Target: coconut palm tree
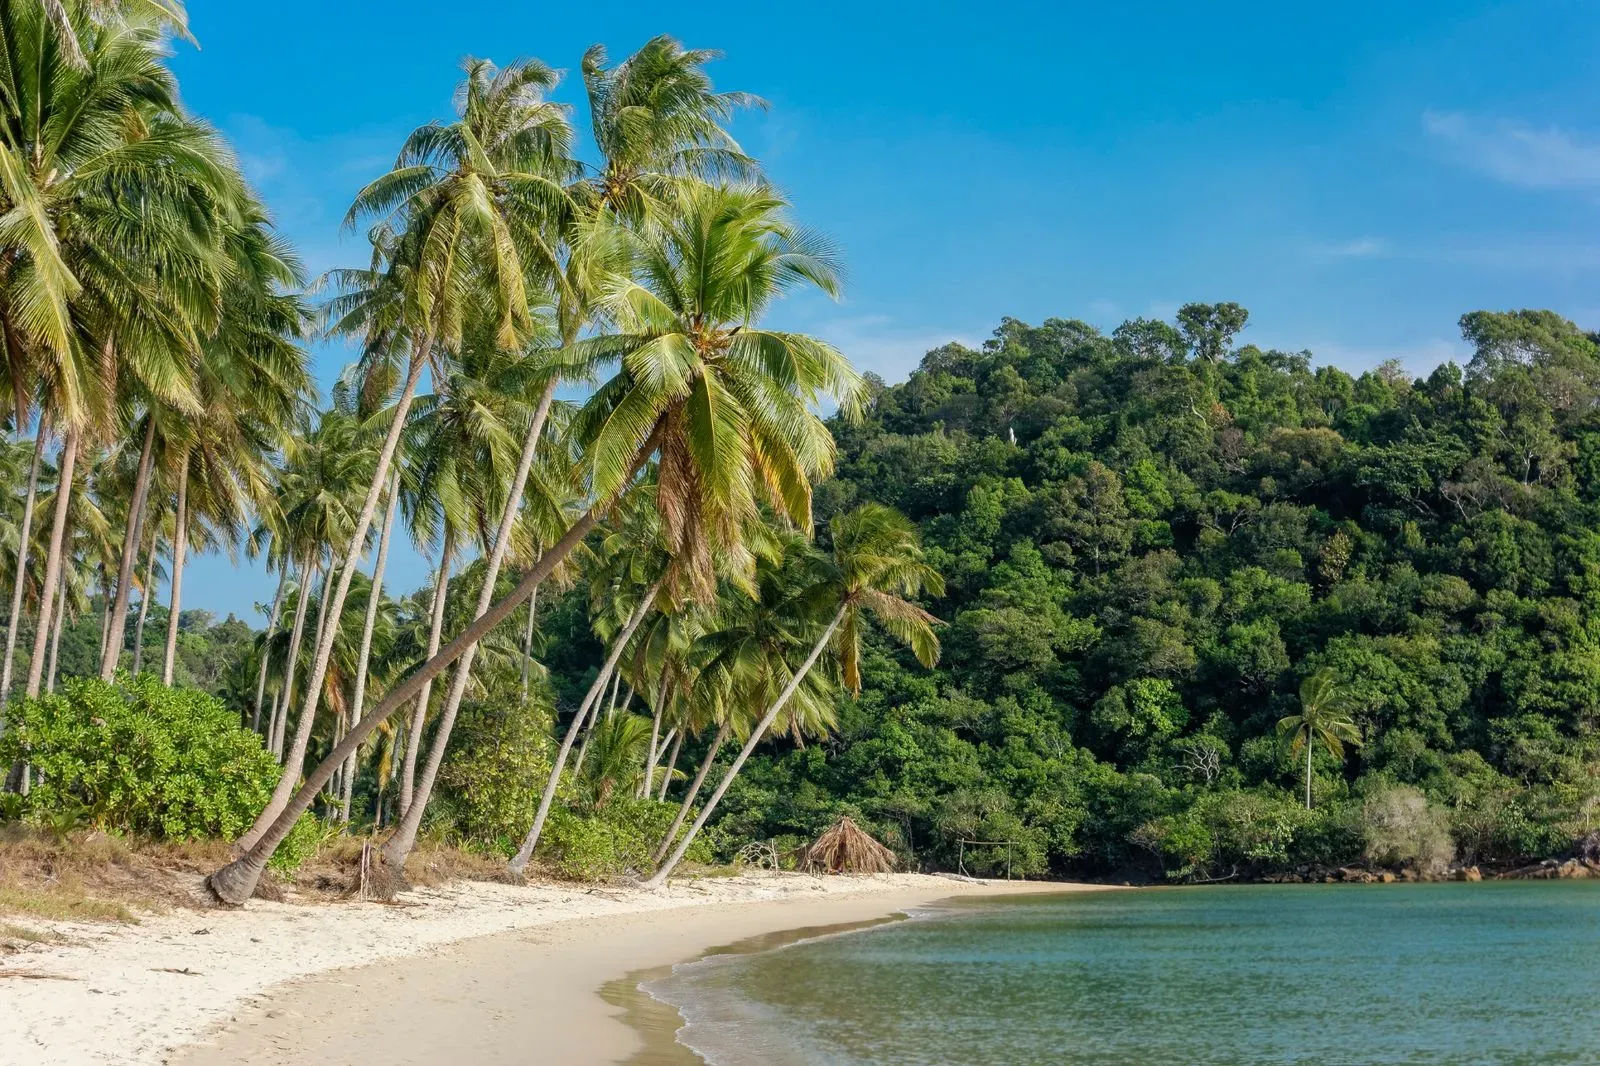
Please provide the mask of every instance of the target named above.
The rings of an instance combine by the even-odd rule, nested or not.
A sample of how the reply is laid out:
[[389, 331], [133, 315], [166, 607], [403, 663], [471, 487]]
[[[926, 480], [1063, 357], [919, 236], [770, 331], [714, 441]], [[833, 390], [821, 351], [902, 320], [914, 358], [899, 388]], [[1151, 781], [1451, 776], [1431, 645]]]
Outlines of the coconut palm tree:
[[1335, 671], [1325, 667], [1309, 676], [1302, 682], [1299, 693], [1301, 705], [1300, 713], [1283, 717], [1276, 725], [1280, 738], [1288, 742], [1291, 754], [1297, 755], [1303, 748], [1305, 752], [1305, 806], [1309, 811], [1312, 806], [1312, 754], [1318, 744], [1337, 759], [1343, 759], [1346, 744], [1360, 747], [1360, 733], [1351, 716], [1358, 707], [1348, 689], [1341, 685]]
[[[749, 168], [750, 163], [722, 126], [736, 108], [757, 101], [742, 94], [715, 94], [702, 68], [715, 53], [686, 52], [669, 38], [656, 38], [614, 71], [604, 70], [604, 50], [591, 48], [584, 66], [595, 139], [604, 160], [596, 179], [578, 183], [570, 201], [550, 203], [546, 221], [564, 234], [567, 252], [563, 271], [554, 277], [562, 341], [570, 343], [594, 311], [595, 284], [611, 266], [617, 245], [609, 237], [609, 215], [639, 221], [654, 196], [671, 183], [722, 170]], [[544, 387], [524, 434], [521, 454], [493, 546], [487, 549], [488, 573], [474, 618], [481, 617], [491, 607], [493, 587], [508, 548], [523, 493], [558, 383], [565, 377], [588, 374], [588, 365], [562, 367], [548, 359]], [[421, 788], [421, 807], [408, 810], [384, 850], [390, 865], [404, 865], [448, 743], [463, 693], [470, 678], [476, 646], [468, 645], [457, 663]], [[407, 753], [407, 781], [416, 754], [415, 743]]]
[[[458, 120], [450, 125], [430, 124], [414, 131], [403, 146], [394, 169], [360, 191], [347, 216], [348, 225], [375, 218], [375, 259], [386, 268], [384, 285], [360, 290], [357, 299], [334, 305], [333, 319], [337, 330], [409, 338], [411, 353], [400, 396], [342, 564], [331, 607], [335, 620], [341, 615], [350, 580], [366, 549], [367, 535], [425, 365], [438, 345], [458, 351], [474, 310], [491, 309], [496, 340], [506, 349], [519, 346], [530, 324], [526, 280], [539, 266], [555, 271], [556, 255], [546, 236], [546, 219], [564, 203], [571, 134], [565, 109], [544, 99], [559, 77], [544, 64], [526, 59], [500, 70], [486, 60], [468, 59], [457, 97]], [[252, 848], [291, 797], [298, 775], [287, 773], [239, 847]], [[313, 715], [332, 648], [326, 639], [316, 650], [303, 714]]]
[[639, 221], [661, 211], [676, 187], [685, 181], [754, 177], [756, 162], [744, 153], [725, 127], [737, 110], [766, 107], [765, 101], [748, 93], [715, 91], [704, 68], [721, 54], [711, 50], [688, 50], [665, 34], [652, 39], [616, 67], [608, 67], [606, 49], [595, 44], [584, 55], [582, 67], [593, 141], [601, 156], [600, 163], [585, 175], [581, 199], [592, 208], [602, 207], [623, 218]]
[[[0, 357], [11, 381], [37, 382], [37, 389], [12, 389], [21, 425], [32, 402], [42, 404], [63, 435], [62, 468], [75, 468], [86, 434], [97, 440], [112, 439], [118, 395], [134, 392], [193, 411], [197, 406], [186, 371], [198, 356], [200, 337], [217, 324], [229, 265], [224, 245], [248, 197], [242, 180], [210, 130], [185, 118], [177, 105], [175, 83], [161, 61], [167, 14], [123, 9], [113, 17], [51, 22], [43, 6], [21, 5], [0, 26], [0, 209], [6, 221], [0, 240], [7, 252], [0, 270]], [[53, 521], [27, 691], [37, 692], [54, 600], [65, 522], [59, 510]], [[84, 61], [75, 64], [61, 42], [70, 29]]]
[[[838, 351], [812, 337], [763, 329], [757, 322], [774, 299], [802, 283], [836, 293], [839, 280], [825, 247], [792, 225], [777, 194], [760, 186], [694, 187], [675, 196], [672, 221], [624, 236], [640, 280], [618, 279], [607, 286], [602, 304], [618, 331], [573, 345], [580, 357], [618, 359], [620, 372], [597, 390], [574, 420], [574, 436], [580, 441], [591, 506], [519, 581], [518, 585], [386, 696], [328, 756], [342, 761], [382, 721], [515, 610], [593, 529], [602, 513], [631, 488], [650, 457], [659, 456], [657, 496], [667, 547], [675, 556], [668, 580], [707, 598], [714, 593], [713, 548], [735, 557], [742, 532], [758, 518], [763, 502], [802, 528], [810, 527], [811, 482], [832, 472], [833, 438], [815, 411], [825, 393], [836, 398], [845, 413], [854, 413], [861, 393], [860, 377]], [[266, 831], [256, 836], [244, 854], [212, 876], [210, 884], [218, 899], [238, 905], [248, 899], [268, 857], [334, 771], [324, 759]]]
[[893, 509], [870, 502], [829, 522], [831, 548], [821, 578], [799, 597], [817, 610], [828, 609], [832, 615], [805, 659], [777, 695], [681, 841], [645, 886], [653, 888], [665, 883], [715, 809], [751, 753], [777, 719], [830, 645], [835, 649], [844, 683], [853, 694], [860, 691], [859, 659], [862, 621], [868, 612], [885, 631], [908, 646], [921, 664], [931, 668], [940, 653], [932, 616], [906, 598], [925, 591], [934, 596], [943, 595], [943, 578], [926, 562], [915, 526]]

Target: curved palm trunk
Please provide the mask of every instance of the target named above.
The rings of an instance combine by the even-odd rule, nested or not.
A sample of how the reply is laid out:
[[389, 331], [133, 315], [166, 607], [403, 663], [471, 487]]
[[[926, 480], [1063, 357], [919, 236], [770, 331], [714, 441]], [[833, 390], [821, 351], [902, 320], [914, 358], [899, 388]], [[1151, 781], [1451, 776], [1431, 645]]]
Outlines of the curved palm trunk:
[[173, 684], [182, 588], [182, 580], [188, 537], [187, 480], [189, 462], [187, 454], [181, 464], [177, 489], [176, 522], [173, 544], [173, 568], [171, 576], [171, 596], [163, 671], [163, 683], [169, 687]]
[[[415, 775], [418, 752], [421, 746], [431, 694], [432, 684], [431, 679], [422, 685], [414, 709], [403, 757], [399, 811], [401, 815], [410, 809], [415, 793]], [[429, 660], [436, 655], [441, 644], [443, 621], [447, 600], [450, 562], [454, 547], [452, 533], [447, 529], [442, 549], [440, 566], [431, 604], [430, 634], [427, 651]]]
[[[159, 540], [152, 536], [141, 595], [140, 608], [136, 627], [134, 657], [132, 672], [134, 677], [138, 676], [142, 669], [144, 656], [144, 641], [148, 610], [152, 597], [155, 566]], [[259, 717], [259, 697], [257, 703], [257, 713]]]
[[275, 633], [279, 621], [289, 578], [290, 568], [286, 562], [282, 569], [263, 639], [261, 662], [259, 666], [253, 709], [253, 719], [258, 728], [269, 668], [271, 641]]
[[151, 478], [152, 452], [155, 433], [155, 420], [152, 414], [147, 417], [147, 425], [134, 485], [117, 579], [115, 601], [109, 608], [109, 624], [100, 666], [100, 678], [109, 682], [114, 677], [122, 653], [134, 571], [139, 547], [143, 539], [143, 521]]
[[[0, 710], [4, 707], [11, 689], [17, 636], [20, 629], [28, 554], [32, 533], [32, 524], [43, 452], [48, 438], [49, 420], [47, 415], [41, 418], [30, 468], [19, 536], [16, 571], [14, 576], [3, 662], [0, 666]], [[0, 718], [0, 732], [4, 727], [4, 721]]]
[[[398, 501], [398, 469], [391, 472], [387, 507], [381, 531], [369, 593], [369, 598], [358, 657], [354, 691], [349, 720], [352, 725], [359, 720], [364, 705], [372, 638], [382, 597], [382, 585]], [[342, 772], [340, 814], [340, 821], [348, 823], [350, 817], [351, 798], [357, 763], [357, 753], [352, 753]]]
[[66, 618], [66, 569], [63, 567], [58, 584], [56, 595], [61, 606], [57, 614], [50, 645], [48, 672], [46, 684], [46, 693], [55, 693], [58, 666], [60, 641]]
[[53, 623], [54, 593], [59, 582], [63, 560], [62, 556], [77, 456], [80, 445], [80, 433], [73, 429], [68, 431], [62, 450], [51, 536], [44, 575], [40, 585], [40, 603], [25, 692], [30, 699], [39, 695], [46, 663], [47, 645]]
[[648, 613], [665, 580], [659, 577], [649, 589], [614, 642], [601, 672], [593, 683], [563, 740], [544, 789], [534, 822], [517, 853], [509, 864], [510, 872], [519, 876], [524, 872], [536, 847], [555, 795], [563, 769], [579, 730], [587, 716], [598, 713], [600, 698], [628, 643]]
[[292, 699], [293, 689], [310, 590], [315, 580], [315, 555], [309, 550], [301, 568], [301, 577], [294, 622], [292, 627], [283, 683], [279, 691], [279, 699], [275, 709], [270, 747], [275, 757], [282, 763], [284, 737], [289, 705]]
[[[331, 624], [316, 646], [301, 713], [303, 720], [315, 720], [343, 608], [353, 576], [366, 549], [367, 536], [376, 512], [378, 500], [389, 480], [389, 473], [432, 341], [431, 332], [422, 337], [414, 347], [407, 376], [360, 512], [339, 569], [339, 578], [333, 594], [330, 610]], [[285, 774], [250, 831], [239, 843], [247, 850], [284, 808], [294, 790], [294, 783]]]
[[[286, 807], [246, 853], [213, 873], [206, 882], [215, 897], [224, 904], [241, 906], [252, 896], [267, 862], [338, 764], [346, 758], [398, 709], [412, 700], [424, 685], [453, 663], [470, 646], [515, 611], [596, 526], [601, 512], [613, 502], [605, 499], [592, 506], [524, 576], [515, 589], [391, 691], [345, 737], [309, 775]], [[641, 450], [633, 469], [634, 475], [654, 451], [654, 437]]]
[[845, 616], [849, 604], [842, 604], [827, 628], [812, 649], [802, 666], [789, 681], [753, 731], [743, 747], [688, 831], [667, 860], [643, 886], [651, 889], [660, 887], [680, 862], [750, 755], [814, 666]]
[[674, 773], [684, 739], [685, 729], [675, 729], [675, 738], [672, 743], [668, 760], [659, 790], [656, 796], [657, 801], [664, 802]]
[[[731, 730], [730, 722], [724, 721], [719, 726], [711, 746], [703, 760], [680, 806], [673, 823], [661, 841], [651, 860], [659, 864], [675, 840], [689, 813], [720, 750]], [[665, 788], [661, 796], [665, 799]]]
[[[402, 867], [411, 850], [437, 776], [470, 675], [478, 644], [474, 643], [467, 648], [456, 664], [452, 682], [417, 793], [384, 850], [385, 861], [393, 866]], [[555, 384], [553, 380], [547, 387], [530, 421], [493, 545], [487, 563], [483, 583], [475, 609], [474, 620], [483, 616], [493, 604], [494, 589], [510, 543], [529, 475], [554, 395]]]

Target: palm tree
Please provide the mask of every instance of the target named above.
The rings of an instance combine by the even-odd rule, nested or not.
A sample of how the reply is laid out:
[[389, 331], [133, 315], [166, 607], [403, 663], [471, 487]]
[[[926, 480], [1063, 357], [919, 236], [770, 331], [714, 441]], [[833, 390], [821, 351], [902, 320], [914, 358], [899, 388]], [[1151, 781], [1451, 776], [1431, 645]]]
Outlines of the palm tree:
[[[329, 754], [342, 762], [384, 719], [515, 610], [593, 529], [602, 513], [630, 488], [652, 455], [658, 455], [658, 502], [668, 550], [674, 553], [672, 577], [700, 596], [714, 595], [713, 546], [735, 557], [743, 530], [759, 517], [762, 502], [801, 527], [810, 527], [811, 482], [832, 472], [833, 437], [814, 410], [826, 393], [848, 414], [857, 410], [861, 379], [838, 351], [812, 337], [762, 329], [756, 323], [774, 299], [801, 283], [837, 292], [837, 274], [825, 249], [787, 220], [782, 200], [764, 186], [694, 187], [676, 196], [672, 221], [624, 236], [642, 280], [618, 279], [606, 287], [602, 306], [619, 330], [572, 346], [583, 359], [608, 356], [621, 362], [619, 374], [599, 388], [573, 422], [575, 436], [582, 444], [591, 506], [526, 573], [516, 587], [384, 698]], [[210, 883], [219, 900], [240, 905], [250, 896], [267, 859], [334, 770], [326, 759], [306, 779], [299, 792], [239, 858], [212, 876]]]
[[935, 618], [905, 598], [926, 590], [931, 596], [943, 595], [943, 578], [926, 562], [915, 527], [897, 511], [871, 502], [830, 521], [831, 551], [822, 578], [800, 596], [814, 607], [829, 606], [833, 614], [807, 656], [766, 711], [688, 831], [645, 887], [655, 888], [663, 884], [680, 861], [755, 748], [801, 686], [827, 647], [834, 645], [845, 684], [853, 694], [860, 691], [859, 661], [862, 617], [869, 612], [886, 632], [907, 645], [924, 666], [931, 667], [938, 657], [939, 645], [933, 630]]
[[[716, 56], [710, 52], [688, 52], [664, 36], [652, 41], [613, 72], [604, 69], [604, 51], [596, 46], [586, 55], [584, 68], [594, 134], [604, 160], [596, 180], [578, 183], [571, 201], [555, 201], [546, 221], [564, 232], [568, 251], [564, 272], [556, 276], [561, 339], [569, 345], [586, 319], [593, 313], [594, 282], [610, 265], [615, 245], [606, 239], [608, 214], [639, 221], [658, 193], [677, 181], [723, 170], [750, 168], [751, 162], [722, 127], [735, 108], [759, 101], [743, 94], [715, 94], [701, 67]], [[487, 550], [487, 574], [474, 619], [487, 612], [557, 385], [563, 374], [587, 374], [587, 365], [562, 367], [552, 361], [546, 368], [543, 392], [527, 425], [520, 456], [493, 546]], [[400, 867], [409, 853], [448, 742], [476, 652], [476, 644], [467, 646], [456, 666], [420, 790], [422, 806], [408, 810], [385, 848], [386, 862]], [[408, 781], [420, 734], [413, 729], [413, 747], [407, 750]], [[573, 201], [587, 208], [578, 216], [570, 211]]]
[[760, 98], [744, 93], [715, 91], [703, 67], [721, 56], [713, 50], [688, 50], [665, 34], [652, 39], [619, 65], [608, 69], [605, 48], [595, 44], [584, 55], [582, 66], [593, 140], [602, 160], [586, 177], [583, 200], [590, 205], [602, 206], [622, 218], [638, 221], [660, 212], [682, 181], [754, 176], [757, 167], [725, 129], [737, 109], [767, 106]]
[[1297, 754], [1305, 748], [1305, 806], [1309, 811], [1312, 806], [1312, 757], [1314, 748], [1319, 745], [1337, 759], [1343, 759], [1345, 745], [1361, 746], [1359, 730], [1350, 716], [1356, 710], [1356, 704], [1348, 690], [1340, 685], [1335, 671], [1326, 667], [1305, 678], [1300, 688], [1301, 713], [1281, 718], [1277, 725], [1280, 738], [1288, 740], [1291, 754]]
[[[559, 77], [546, 65], [528, 59], [500, 70], [485, 60], [467, 59], [466, 76], [457, 93], [458, 121], [449, 125], [429, 124], [414, 131], [403, 146], [394, 169], [359, 192], [346, 218], [350, 226], [367, 217], [376, 218], [375, 254], [388, 265], [383, 285], [358, 292], [357, 299], [333, 305], [336, 329], [409, 336], [413, 347], [398, 403], [344, 558], [331, 607], [333, 618], [339, 618], [412, 403], [424, 367], [437, 344], [458, 350], [471, 313], [484, 305], [493, 309], [495, 339], [504, 347], [516, 348], [529, 327], [526, 279], [538, 265], [555, 270], [556, 257], [543, 232], [548, 209], [565, 201], [563, 185], [571, 135], [565, 109], [542, 98]], [[293, 794], [300, 763], [291, 759], [292, 767], [238, 847], [249, 850], [270, 826]], [[303, 714], [313, 716], [332, 647], [327, 636], [316, 650]]]

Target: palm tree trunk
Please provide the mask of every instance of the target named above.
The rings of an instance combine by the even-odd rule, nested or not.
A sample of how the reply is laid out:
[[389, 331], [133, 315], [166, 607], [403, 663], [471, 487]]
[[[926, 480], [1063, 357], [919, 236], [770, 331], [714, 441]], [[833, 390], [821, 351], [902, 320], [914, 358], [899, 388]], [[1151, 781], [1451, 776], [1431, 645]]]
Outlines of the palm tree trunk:
[[[284, 809], [247, 852], [213, 873], [205, 882], [219, 903], [242, 906], [253, 894], [268, 860], [315, 798], [317, 791], [339, 764], [399, 708], [407, 704], [429, 682], [526, 601], [539, 586], [595, 528], [602, 513], [614, 504], [615, 496], [596, 501], [529, 570], [513, 590], [430, 659], [418, 666], [403, 682], [393, 688], [312, 771]], [[641, 445], [623, 485], [630, 485], [658, 446], [655, 432]]]
[[292, 700], [295, 675], [304, 628], [305, 617], [316, 572], [316, 553], [313, 549], [308, 551], [300, 570], [301, 577], [294, 622], [292, 627], [285, 669], [285, 678], [280, 690], [280, 699], [275, 709], [270, 748], [281, 764], [289, 708]]
[[103, 609], [101, 615], [101, 622], [99, 638], [99, 651], [103, 658], [109, 634], [110, 616], [110, 610], [112, 603], [111, 593], [106, 572], [102, 563], [98, 568]]
[[[136, 627], [134, 657], [132, 672], [134, 677], [138, 676], [142, 669], [144, 654], [144, 640], [148, 610], [152, 597], [155, 567], [158, 550], [159, 538], [152, 536], [141, 594], [140, 608]], [[259, 715], [259, 698], [256, 709]]]
[[[402, 867], [411, 850], [452, 732], [454, 723], [469, 680], [478, 644], [469, 645], [457, 663], [451, 685], [417, 793], [384, 850], [385, 861], [395, 867]], [[474, 620], [483, 616], [493, 604], [495, 585], [509, 547], [524, 493], [555, 391], [555, 378], [546, 388], [528, 426], [519, 458], [486, 567], [483, 583], [474, 613]]]
[[[653, 862], [659, 863], [673, 843], [704, 783], [722, 746], [725, 742], [731, 730], [731, 723], [726, 720], [720, 724], [711, 746], [703, 760], [681, 804], [673, 823], [661, 841], [652, 857]], [[662, 799], [666, 798], [664, 788]]]
[[[268, 712], [267, 729], [264, 738], [270, 752], [271, 738], [278, 715], [278, 708], [282, 689], [276, 689], [272, 694]], [[253, 725], [254, 730], [260, 733], [260, 724], [258, 719]]]
[[[16, 571], [14, 577], [3, 662], [0, 666], [0, 709], [4, 708], [11, 689], [17, 636], [19, 632], [26, 580], [26, 570], [42, 455], [48, 438], [49, 416], [42, 415], [31, 462], [19, 536]], [[0, 717], [0, 733], [4, 728], [4, 720]]]
[[1311, 780], [1312, 770], [1312, 744], [1311, 739], [1308, 735], [1306, 746], [1305, 804], [1308, 811], [1312, 808]]
[[290, 566], [284, 561], [273, 603], [269, 613], [269, 619], [263, 638], [262, 651], [253, 706], [253, 720], [258, 728], [269, 667], [271, 642], [279, 622], [290, 573]]
[[647, 798], [653, 789], [655, 771], [659, 757], [658, 747], [661, 743], [660, 730], [668, 685], [667, 672], [663, 662], [662, 676], [658, 685], [657, 701], [652, 714], [652, 732], [646, 762], [646, 773], [637, 792], [637, 798], [642, 799]]
[[66, 618], [66, 568], [62, 567], [56, 595], [61, 606], [57, 613], [50, 645], [46, 691], [53, 694], [55, 690], [57, 674], [60, 641]]
[[[360, 512], [339, 570], [339, 577], [329, 612], [332, 622], [316, 646], [301, 714], [303, 720], [314, 720], [351, 581], [366, 548], [367, 537], [382, 493], [389, 481], [389, 473], [433, 338], [430, 330], [420, 338], [413, 349], [407, 376]], [[293, 792], [293, 783], [286, 774], [249, 833], [238, 842], [246, 850], [284, 808]]]
[[46, 661], [47, 645], [53, 619], [54, 593], [61, 574], [65, 536], [77, 456], [80, 444], [80, 432], [69, 428], [63, 446], [58, 477], [52, 529], [45, 572], [40, 585], [40, 603], [25, 693], [30, 698], [39, 696]]
[[845, 617], [848, 607], [847, 603], [841, 605], [827, 628], [814, 646], [802, 666], [789, 681], [748, 738], [745, 744], [688, 831], [667, 860], [643, 886], [649, 890], [660, 887], [683, 857], [750, 755], [813, 667]]
[[163, 683], [171, 687], [174, 675], [179, 619], [181, 607], [182, 580], [188, 537], [187, 489], [189, 462], [187, 453], [180, 466], [177, 490], [176, 521], [172, 552], [171, 595], [163, 672]]
[[[303, 704], [292, 744], [287, 755], [283, 760], [284, 772], [279, 778], [278, 789], [291, 791], [300, 775], [315, 720], [312, 711], [314, 706], [308, 695]], [[322, 640], [325, 636], [325, 628], [337, 628], [329, 608], [329, 592], [335, 578], [331, 566], [326, 574], [320, 599], [315, 639]], [[283, 711], [283, 718], [285, 731], [290, 704], [286, 696]], [[241, 838], [238, 847], [247, 848], [248, 844]], [[292, 691], [286, 682], [285, 693]], [[287, 787], [283, 783], [286, 778], [291, 782]], [[307, 590], [302, 589], [302, 599]]]
[[139, 547], [142, 542], [144, 513], [151, 479], [152, 453], [155, 434], [155, 419], [152, 411], [147, 417], [147, 424], [130, 505], [117, 579], [115, 603], [109, 606], [110, 625], [103, 649], [100, 674], [102, 681], [110, 681], [115, 675], [122, 651], [134, 571]]
[[543, 791], [534, 822], [508, 868], [515, 875], [522, 875], [536, 847], [555, 795], [559, 781], [577, 734], [586, 716], [597, 712], [600, 698], [628, 643], [648, 613], [664, 582], [664, 578], [658, 578], [650, 587], [614, 642], [602, 670], [593, 683], [563, 740]]
[[[408, 734], [402, 769], [399, 813], [403, 816], [410, 809], [415, 793], [415, 777], [418, 753], [421, 746], [431, 694], [431, 679], [421, 687]], [[436, 655], [441, 643], [443, 622], [447, 601], [450, 563], [454, 548], [452, 532], [447, 529], [442, 547], [441, 559], [431, 605], [430, 633], [427, 654], [429, 660]]]
[[[378, 612], [381, 604], [383, 579], [397, 507], [399, 491], [399, 473], [397, 469], [391, 472], [387, 508], [381, 529], [378, 548], [369, 591], [369, 597], [357, 663], [354, 693], [349, 715], [351, 725], [359, 720], [364, 706], [372, 639]], [[345, 765], [341, 785], [341, 821], [347, 824], [350, 818], [350, 804], [357, 762], [357, 754], [353, 752]]]
[[[581, 769], [597, 723], [601, 718], [600, 704], [596, 702], [591, 708], [584, 726], [574, 763], [575, 768]], [[605, 720], [609, 721], [615, 711], [617, 691], [620, 685], [620, 671], [613, 669], [610, 692], [604, 715]]]
[[681, 750], [686, 730], [678, 727], [675, 731], [675, 738], [672, 743], [668, 761], [656, 799], [661, 802], [665, 800]]
[[521, 702], [525, 707], [529, 697], [533, 642], [536, 628], [537, 589], [527, 604], [527, 619], [522, 643], [521, 682]]

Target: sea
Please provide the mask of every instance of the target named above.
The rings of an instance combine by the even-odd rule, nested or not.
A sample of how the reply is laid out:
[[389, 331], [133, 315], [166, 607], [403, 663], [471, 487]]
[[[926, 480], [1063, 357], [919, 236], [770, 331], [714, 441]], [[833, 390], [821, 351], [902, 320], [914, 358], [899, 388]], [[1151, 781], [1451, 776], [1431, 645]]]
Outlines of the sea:
[[672, 1045], [670, 1053], [657, 1043], [634, 1063], [704, 1062], [719, 1066], [900, 1066], [989, 1063], [1022, 1066], [1235, 1066], [1243, 1064], [1600, 1064], [1600, 881], [1486, 883], [1179, 887], [954, 901], [868, 928], [813, 929], [735, 946], [634, 982], [673, 1023], [658, 1029]]

